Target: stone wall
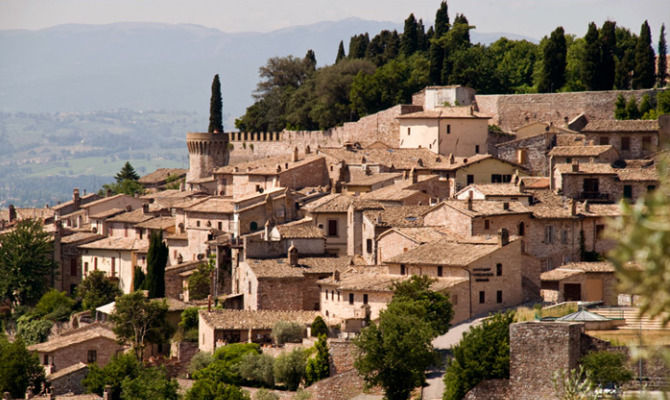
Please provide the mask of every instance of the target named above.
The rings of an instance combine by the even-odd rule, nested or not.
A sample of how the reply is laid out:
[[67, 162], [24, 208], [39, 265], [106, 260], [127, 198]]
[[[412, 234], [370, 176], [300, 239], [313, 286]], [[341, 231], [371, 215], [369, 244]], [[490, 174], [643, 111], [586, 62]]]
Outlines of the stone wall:
[[655, 95], [656, 90], [646, 89], [647, 90], [574, 92], [543, 94], [489, 95], [475, 95], [476, 102], [480, 112], [493, 118], [488, 123], [498, 125], [505, 131], [509, 131], [535, 121], [552, 122], [558, 126], [562, 126], [583, 112], [590, 119], [614, 119], [614, 106], [618, 95], [622, 93], [627, 100], [633, 94], [639, 102], [643, 94]]
[[[503, 160], [520, 164], [529, 171], [531, 175], [546, 176], [549, 174], [547, 159], [547, 153], [553, 147], [554, 143], [553, 135], [538, 135], [536, 136], [520, 139], [498, 144], [494, 148], [492, 154]], [[522, 152], [521, 157], [519, 153]]]
[[[365, 385], [364, 381], [354, 369], [346, 372], [336, 375], [318, 382], [305, 389], [305, 390], [311, 394], [310, 400], [348, 400], [364, 392], [365, 390]], [[379, 393], [378, 389], [375, 393]]]
[[82, 382], [89, 372], [89, 368], [86, 364], [81, 367], [76, 369], [71, 372], [62, 374], [53, 374], [46, 378], [50, 385], [53, 395], [60, 395], [68, 393], [80, 394], [84, 393], [86, 389]]
[[328, 342], [330, 357], [330, 372], [331, 376], [343, 373], [354, 369], [354, 364], [356, 353], [356, 348], [352, 341], [337, 339], [329, 339]]

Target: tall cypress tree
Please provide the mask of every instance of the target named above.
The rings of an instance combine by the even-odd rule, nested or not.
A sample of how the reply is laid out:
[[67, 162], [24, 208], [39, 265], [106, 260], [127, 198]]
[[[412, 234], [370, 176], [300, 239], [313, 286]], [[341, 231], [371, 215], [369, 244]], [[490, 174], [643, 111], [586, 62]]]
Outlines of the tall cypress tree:
[[599, 33], [599, 38], [601, 49], [601, 58], [598, 76], [598, 90], [610, 90], [614, 87], [615, 71], [615, 62], [616, 36], [615, 31], [616, 23], [612, 21], [605, 21]]
[[436, 39], [432, 39], [430, 44], [429, 53], [429, 60], [430, 64], [429, 69], [429, 77], [431, 84], [438, 85], [443, 83], [441, 79], [444, 53], [444, 50], [437, 41]]
[[637, 101], [634, 95], [631, 95], [631, 96], [626, 105], [626, 119], [639, 119], [640, 117], [639, 109], [638, 108]]
[[598, 30], [595, 23], [591, 22], [584, 38], [586, 43], [584, 55], [581, 65], [581, 70], [580, 74], [581, 80], [587, 90], [599, 90], [599, 78], [601, 55], [601, 46], [600, 46]]
[[221, 88], [218, 74], [216, 74], [213, 80], [211, 89], [210, 112], [210, 118], [208, 130], [208, 133], [223, 132], [222, 117], [222, 103]]
[[417, 49], [418, 45], [418, 24], [412, 12], [404, 23], [404, 30], [401, 39], [401, 46], [400, 46], [402, 54], [408, 57], [414, 53]]
[[340, 41], [336, 58], [335, 63], [337, 63], [344, 59], [346, 56], [344, 48], [343, 41]]
[[165, 272], [169, 251], [162, 239], [162, 232], [151, 232], [150, 241], [150, 246], [147, 253], [147, 274], [145, 280], [149, 298], [156, 298], [165, 297]]
[[447, 33], [450, 27], [447, 2], [443, 0], [440, 5], [436, 13], [434, 28], [435, 32], [435, 38], [439, 39], [442, 36]]
[[351, 37], [349, 45], [349, 58], [354, 59], [364, 58], [369, 44], [369, 38], [368, 33], [364, 33], [366, 34], [355, 35]]
[[567, 52], [567, 46], [564, 34], [564, 28], [559, 26], [551, 34], [544, 47], [543, 52], [542, 69], [538, 86], [538, 91], [541, 93], [554, 92], [560, 89], [565, 83], [566, 56]]
[[655, 80], [655, 69], [654, 62], [655, 60], [654, 51], [651, 44], [651, 37], [650, 28], [647, 21], [645, 20], [641, 27], [640, 35], [635, 48], [635, 63], [633, 79], [633, 86], [635, 89], [650, 88], [654, 86]]
[[623, 120], [627, 119], [626, 102], [626, 101], [623, 95], [619, 94], [617, 97], [615, 104], [615, 109], [614, 113], [615, 119], [619, 120]]
[[311, 72], [315, 71], [317, 62], [316, 59], [314, 51], [311, 49], [309, 49], [306, 54], [303, 60], [306, 66], [308, 71]]
[[421, 18], [419, 21], [417, 27], [417, 50], [422, 51], [426, 51], [428, 48], [428, 39], [425, 31], [425, 27]]
[[658, 52], [657, 75], [658, 87], [664, 87], [666, 83], [667, 71], [667, 46], [665, 36], [665, 26], [666, 25], [662, 24], [658, 44]]
[[631, 72], [634, 67], [634, 58], [632, 50], [626, 50], [621, 58], [616, 65], [615, 74], [615, 87], [620, 90], [627, 90], [631, 88]]

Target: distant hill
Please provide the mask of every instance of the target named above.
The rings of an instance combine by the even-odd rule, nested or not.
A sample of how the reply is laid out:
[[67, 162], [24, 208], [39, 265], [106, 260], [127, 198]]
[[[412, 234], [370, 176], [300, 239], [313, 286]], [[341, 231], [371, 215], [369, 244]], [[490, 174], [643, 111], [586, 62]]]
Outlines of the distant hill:
[[[134, 110], [173, 110], [198, 112], [201, 124], [193, 130], [206, 128], [210, 86], [213, 75], [219, 73], [222, 80], [225, 128], [232, 129], [234, 119], [243, 114], [246, 107], [252, 103], [252, 93], [258, 80], [258, 69], [269, 57], [291, 55], [302, 57], [308, 49], [314, 49], [319, 66], [333, 63], [339, 40], [344, 40], [346, 46], [351, 35], [368, 32], [373, 36], [383, 29], [402, 31], [400, 24], [350, 18], [344, 20], [287, 28], [267, 33], [230, 33], [195, 25], [175, 25], [152, 23], [119, 23], [104, 25], [62, 25], [37, 31], [19, 30], [0, 31], [0, 77], [0, 112], [86, 112], [124, 108]], [[520, 36], [499, 33], [485, 34], [472, 32], [472, 42], [490, 43], [503, 35], [515, 39]]]

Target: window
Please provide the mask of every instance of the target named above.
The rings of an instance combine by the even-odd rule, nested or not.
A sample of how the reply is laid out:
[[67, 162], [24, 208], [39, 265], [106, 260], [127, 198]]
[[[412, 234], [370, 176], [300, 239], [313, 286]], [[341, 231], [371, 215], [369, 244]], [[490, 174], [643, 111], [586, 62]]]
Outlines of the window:
[[466, 178], [466, 184], [469, 185], [474, 183], [474, 175], [470, 174], [468, 174]]
[[73, 276], [77, 276], [77, 260], [76, 258], [72, 258], [70, 264], [70, 275]]
[[643, 150], [647, 151], [651, 150], [651, 137], [647, 136], [644, 136], [642, 139], [642, 146]]
[[502, 274], [502, 267], [503, 267], [501, 263], [497, 263], [496, 266], [496, 276], [501, 276]]
[[518, 235], [520, 236], [524, 236], [525, 234], [525, 226], [524, 222], [520, 222], [518, 226]]
[[336, 220], [328, 220], [328, 236], [333, 237], [338, 236], [338, 221]]
[[366, 242], [366, 249], [367, 253], [372, 253], [372, 239], [367, 239]]
[[451, 133], [450, 124], [447, 124], [447, 134], [450, 134]]
[[437, 275], [438, 277], [442, 277], [443, 275], [443, 266], [438, 266], [437, 269]]
[[484, 220], [484, 228], [485, 230], [489, 230], [490, 228], [490, 220]]
[[341, 296], [340, 298], [341, 293], [339, 291], [337, 292], [338, 296], [337, 302], [338, 300], [338, 302], [341, 301]]
[[409, 136], [411, 133], [411, 129], [409, 126], [407, 129], [407, 135]]
[[124, 237], [128, 237], [128, 227], [126, 226], [124, 226]]
[[572, 163], [572, 157], [566, 157], [565, 162], [568, 163]]
[[49, 361], [48, 354], [44, 354], [43, 363], [43, 365], [49, 365]]
[[475, 153], [478, 154], [480, 149], [479, 145], [475, 145]]
[[94, 257], [94, 270], [97, 270], [98, 268], [98, 258], [96, 257]]
[[598, 239], [602, 237], [605, 227], [604, 225], [600, 224], [598, 225], [596, 225], [596, 236]]
[[137, 229], [136, 232], [140, 239], [144, 238], [143, 237], [143, 230], [141, 229]]
[[632, 199], [633, 195], [632, 185], [624, 185], [623, 188], [623, 197], [626, 199]]
[[87, 355], [88, 364], [89, 363], [95, 363], [97, 359], [97, 351], [95, 350], [88, 350]]
[[349, 293], [349, 304], [352, 305], [354, 304], [354, 295], [353, 293]]
[[263, 193], [263, 189], [260, 185], [256, 185], [256, 191], [259, 193]]
[[601, 136], [599, 139], [599, 144], [602, 145], [609, 145], [609, 138], [605, 136]]
[[114, 277], [115, 277], [115, 262], [116, 258], [114, 257], [112, 257], [111, 260], [111, 276]]
[[86, 276], [88, 272], [88, 268], [89, 268], [88, 262], [84, 262], [84, 276]]
[[480, 304], [484, 304], [485, 302], [485, 293], [484, 291], [480, 291], [479, 294], [479, 302]]
[[657, 188], [656, 187], [655, 185], [649, 185], [648, 184], [647, 189], [648, 192], [653, 191]]
[[222, 231], [222, 223], [220, 220], [218, 223], [218, 230], [221, 231]]
[[[331, 300], [334, 300], [335, 299], [334, 294], [334, 290], [331, 290]], [[327, 297], [327, 292], [326, 294], [326, 299]]]
[[583, 182], [583, 191], [586, 193], [598, 193], [599, 191], [599, 182], [598, 178], [585, 178]]
[[401, 275], [405, 275], [406, 273], [406, 268], [404, 264], [401, 264], [400, 269], [400, 273]]
[[544, 242], [547, 243], [552, 243], [553, 241], [553, 227], [549, 225], [545, 227], [545, 235]]
[[561, 233], [561, 243], [564, 244], [568, 244], [568, 232], [567, 230], [563, 230]]
[[256, 221], [252, 221], [250, 224], [250, 229], [251, 231], [255, 231], [258, 230], [258, 223]]
[[630, 149], [630, 137], [622, 137], [621, 140], [621, 150], [624, 151], [629, 151]]
[[197, 220], [196, 222], [196, 226], [199, 227], [200, 227], [200, 220]]
[[500, 290], [498, 290], [496, 294], [496, 300], [498, 304], [502, 303], [503, 301], [503, 292]]
[[367, 306], [368, 302], [368, 294], [363, 294], [363, 304], [366, 304]]
[[491, 183], [507, 183], [511, 182], [512, 175], [510, 174], [492, 174], [491, 177]]
[[251, 294], [252, 289], [252, 285], [250, 280], [248, 283], [248, 294]]

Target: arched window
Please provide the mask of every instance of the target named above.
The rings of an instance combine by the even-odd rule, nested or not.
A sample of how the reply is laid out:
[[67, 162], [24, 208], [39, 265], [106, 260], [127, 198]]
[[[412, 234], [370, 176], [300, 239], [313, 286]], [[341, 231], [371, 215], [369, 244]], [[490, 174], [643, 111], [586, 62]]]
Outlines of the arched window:
[[252, 221], [250, 224], [250, 231], [254, 231], [258, 230], [258, 223], [256, 221]]

